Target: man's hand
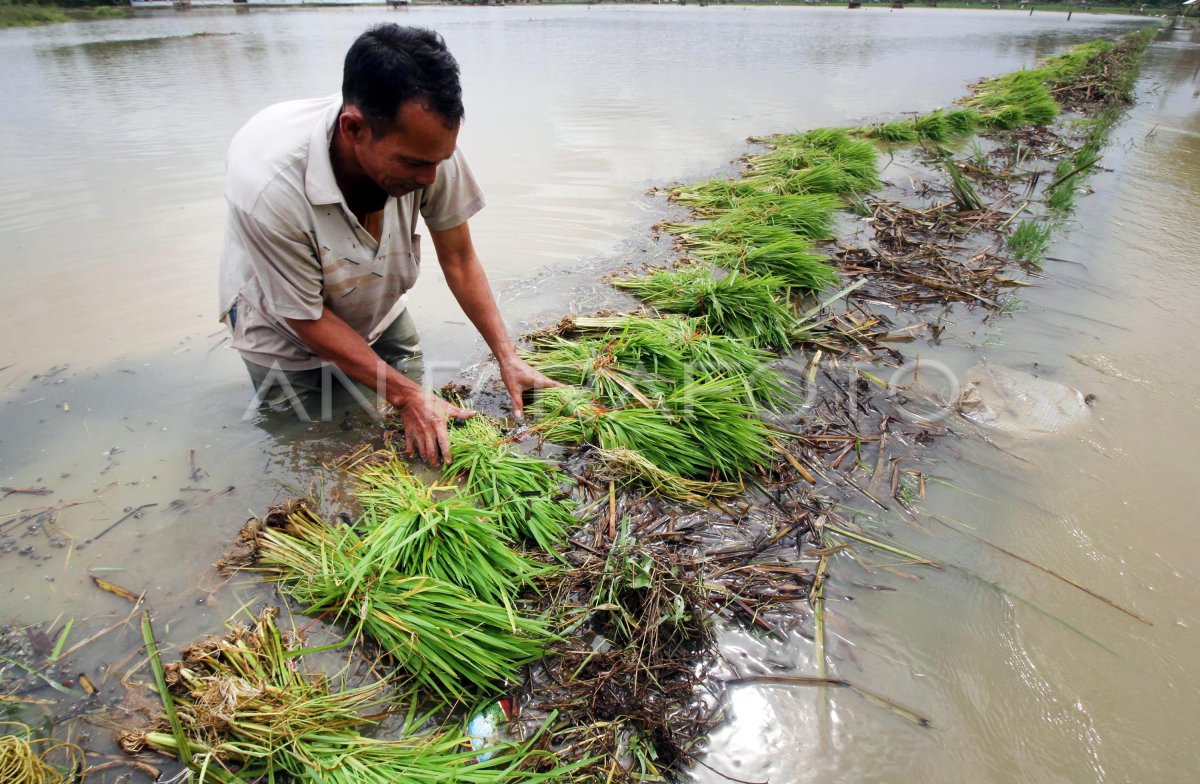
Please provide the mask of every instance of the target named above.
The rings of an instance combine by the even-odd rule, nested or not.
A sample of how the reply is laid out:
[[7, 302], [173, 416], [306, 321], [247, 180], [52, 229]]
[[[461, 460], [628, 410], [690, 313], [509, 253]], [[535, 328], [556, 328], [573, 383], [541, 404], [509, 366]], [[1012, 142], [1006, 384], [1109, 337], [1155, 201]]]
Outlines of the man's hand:
[[561, 383], [553, 380], [534, 369], [521, 359], [514, 357], [500, 363], [500, 371], [502, 380], [512, 400], [515, 414], [519, 419], [524, 417], [523, 406], [523, 393], [530, 390], [565, 386]]
[[442, 399], [424, 391], [409, 396], [397, 406], [404, 429], [407, 455], [418, 456], [432, 466], [444, 462], [448, 465], [451, 461], [447, 422], [452, 417], [459, 420], [473, 417], [476, 412], [454, 406]]

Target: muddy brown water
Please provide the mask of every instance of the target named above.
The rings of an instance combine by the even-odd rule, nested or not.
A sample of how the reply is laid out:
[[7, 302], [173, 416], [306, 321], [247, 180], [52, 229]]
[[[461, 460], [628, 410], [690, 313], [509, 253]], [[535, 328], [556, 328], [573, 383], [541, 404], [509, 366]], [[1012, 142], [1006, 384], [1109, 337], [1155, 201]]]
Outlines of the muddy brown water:
[[[462, 142], [489, 194], [490, 206], [471, 224], [513, 328], [612, 300], [598, 273], [655, 251], [641, 239], [663, 208], [646, 189], [724, 171], [750, 134], [847, 123], [948, 104], [979, 76], [1014, 70], [1066, 45], [1140, 24], [1123, 18], [984, 12], [753, 8], [510, 8], [159, 13], [133, 19], [0, 32], [3, 168], [0, 172], [0, 335], [0, 485], [49, 487], [52, 494], [0, 499], [0, 531], [23, 509], [80, 501], [46, 525], [7, 530], [0, 560], [0, 619], [30, 623], [77, 618], [68, 645], [123, 619], [130, 606], [92, 586], [93, 574], [147, 595], [165, 639], [176, 644], [209, 631], [264, 590], [249, 576], [222, 583], [210, 566], [243, 519], [306, 482], [317, 464], [362, 438], [372, 425], [352, 408], [323, 424], [282, 426], [249, 416], [244, 374], [214, 320], [224, 146], [241, 122], [267, 102], [336, 91], [340, 56], [369, 23], [395, 19], [436, 27], [463, 64], [468, 116]], [[1197, 353], [1188, 349], [1200, 298], [1194, 255], [1200, 175], [1199, 53], [1191, 32], [1176, 32], [1150, 48], [1136, 106], [1105, 155], [1107, 167], [1053, 246], [1042, 285], [1023, 291], [1017, 312], [983, 322], [952, 310], [942, 342], [906, 347], [962, 378], [982, 358], [1096, 394], [1092, 422], [1063, 435], [987, 445], [966, 433], [947, 445], [923, 509], [1108, 595], [1154, 622], [1147, 627], [1020, 563], [943, 528], [884, 516], [876, 522], [902, 543], [970, 571], [908, 571], [915, 581], [838, 561], [830, 585], [830, 670], [931, 717], [933, 730], [918, 729], [850, 693], [741, 686], [730, 695], [730, 722], [712, 738], [708, 763], [741, 779], [760, 781], [1183, 781], [1193, 774], [1191, 731], [1200, 721], [1196, 592], [1200, 538], [1191, 524], [1198, 425]], [[413, 299], [438, 383], [481, 357], [477, 341], [431, 265]], [[75, 655], [61, 674], [89, 673], [107, 703], [118, 701], [139, 635], [119, 628]], [[729, 631], [724, 648], [739, 672], [813, 672], [812, 644], [798, 637], [785, 646]], [[155, 504], [96, 540], [95, 535], [143, 504]], [[1060, 620], [990, 586], [996, 582]]]

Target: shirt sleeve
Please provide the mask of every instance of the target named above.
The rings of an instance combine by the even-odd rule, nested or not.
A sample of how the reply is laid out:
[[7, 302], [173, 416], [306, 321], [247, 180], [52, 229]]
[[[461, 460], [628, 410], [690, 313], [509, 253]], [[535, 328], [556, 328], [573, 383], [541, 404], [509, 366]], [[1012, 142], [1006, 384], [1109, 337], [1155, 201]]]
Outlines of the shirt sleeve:
[[315, 320], [323, 313], [323, 281], [322, 266], [312, 239], [299, 228], [269, 223], [230, 204], [230, 230], [236, 233], [246, 257], [245, 261], [258, 281], [266, 307], [274, 317]]
[[485, 206], [486, 201], [481, 189], [461, 151], [456, 149], [454, 154], [438, 166], [436, 183], [422, 191], [420, 210], [426, 224], [431, 231], [442, 231], [457, 227], [465, 222]]

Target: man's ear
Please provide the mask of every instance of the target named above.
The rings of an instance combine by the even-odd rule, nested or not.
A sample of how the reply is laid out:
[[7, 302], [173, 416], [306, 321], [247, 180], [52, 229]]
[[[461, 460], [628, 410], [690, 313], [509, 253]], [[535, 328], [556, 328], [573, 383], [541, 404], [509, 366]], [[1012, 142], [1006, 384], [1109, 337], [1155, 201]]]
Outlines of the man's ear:
[[349, 104], [343, 106], [338, 122], [340, 132], [346, 140], [361, 143], [367, 141], [370, 130], [362, 111], [357, 107]]

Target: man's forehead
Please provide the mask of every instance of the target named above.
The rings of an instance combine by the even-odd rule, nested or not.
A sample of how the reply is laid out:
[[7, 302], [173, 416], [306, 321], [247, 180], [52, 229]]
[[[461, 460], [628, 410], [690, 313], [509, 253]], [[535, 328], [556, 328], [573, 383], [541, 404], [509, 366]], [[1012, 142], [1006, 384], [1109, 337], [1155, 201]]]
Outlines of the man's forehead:
[[457, 144], [458, 126], [448, 127], [444, 118], [413, 101], [402, 105], [397, 114], [397, 122], [388, 134], [399, 149], [400, 154], [429, 163], [436, 163], [451, 157]]

